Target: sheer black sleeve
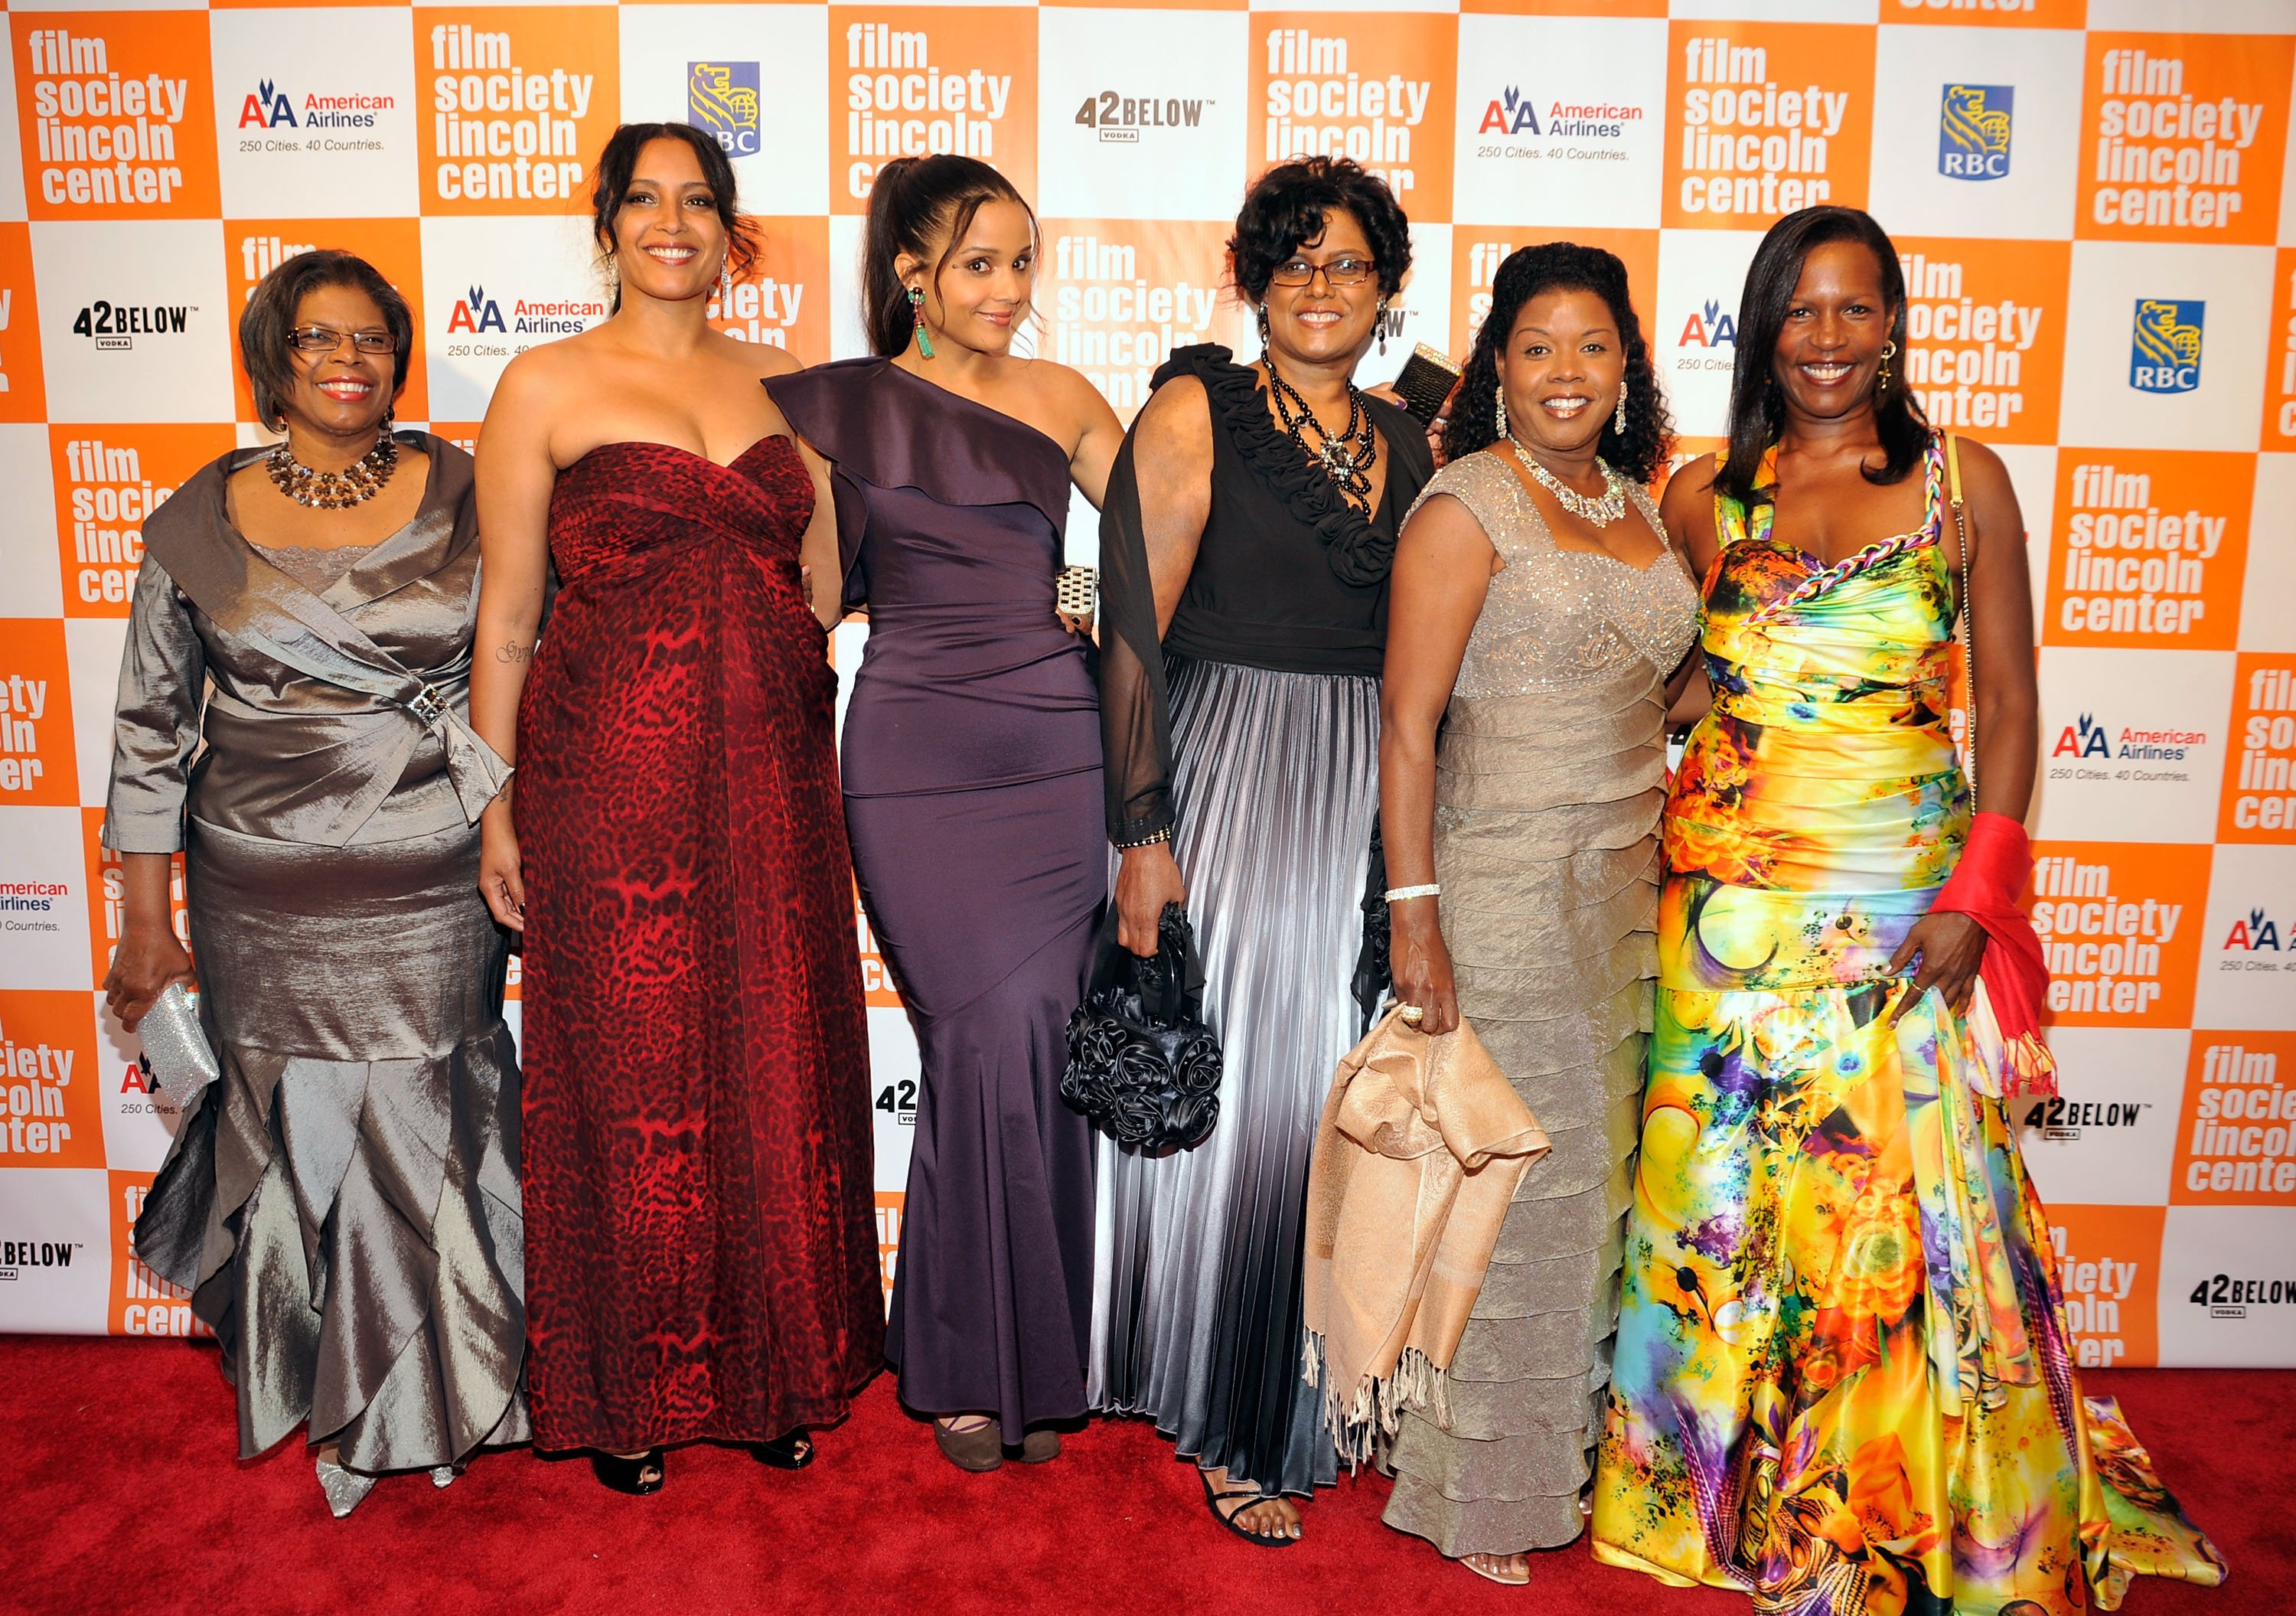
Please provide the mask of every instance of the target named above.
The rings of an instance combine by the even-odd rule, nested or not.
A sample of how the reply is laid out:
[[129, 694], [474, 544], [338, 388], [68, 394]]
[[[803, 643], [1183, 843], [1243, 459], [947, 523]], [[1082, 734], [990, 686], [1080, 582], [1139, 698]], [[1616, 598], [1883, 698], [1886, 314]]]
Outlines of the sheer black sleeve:
[[1100, 619], [1099, 693], [1104, 759], [1106, 820], [1110, 840], [1119, 846], [1140, 842], [1169, 832], [1175, 824], [1168, 698], [1153, 585], [1149, 565], [1135, 461], [1136, 428], [1119, 450], [1106, 486], [1100, 528]]

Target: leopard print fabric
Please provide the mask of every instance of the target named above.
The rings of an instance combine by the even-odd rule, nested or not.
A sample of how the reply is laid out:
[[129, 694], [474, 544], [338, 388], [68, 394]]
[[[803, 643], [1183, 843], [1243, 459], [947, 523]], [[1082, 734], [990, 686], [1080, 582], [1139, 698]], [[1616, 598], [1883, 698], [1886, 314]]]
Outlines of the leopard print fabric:
[[832, 737], [835, 678], [800, 585], [799, 543], [815, 503], [809, 477], [789, 439], [768, 437], [726, 467], [666, 445], [608, 444], [561, 473], [549, 509], [549, 548], [562, 583], [521, 704], [515, 808], [526, 893], [523, 1057], [530, 1389], [537, 1447], [631, 1452], [695, 1438], [754, 1441], [835, 1421], [882, 1358], [865, 1009], [853, 937], [853, 891]]

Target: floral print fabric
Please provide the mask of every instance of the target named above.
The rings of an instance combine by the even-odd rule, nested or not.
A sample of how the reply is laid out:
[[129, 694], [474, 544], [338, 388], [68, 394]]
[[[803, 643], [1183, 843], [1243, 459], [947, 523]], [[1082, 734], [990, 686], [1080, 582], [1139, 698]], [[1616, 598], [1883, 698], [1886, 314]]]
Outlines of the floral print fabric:
[[1656, 1021], [1623, 1284], [1622, 1315], [1593, 1505], [1596, 1556], [1676, 1583], [1742, 1587], [1760, 1612], [1805, 1616], [2038, 1616], [2117, 1606], [2132, 1573], [2219, 1582], [2224, 1564], [2161, 1484], [2112, 1403], [2079, 1396], [2046, 1224], [2000, 1096], [2004, 1056], [1980, 989], [1965, 1018], [1887, 972], [1890, 956], [1950, 874], [1967, 831], [1971, 803], [1947, 722], [1953, 583], [1938, 541], [1939, 452], [1931, 447], [1923, 527], [1833, 568], [1770, 537], [1771, 506], [1716, 500], [1721, 553], [1705, 581], [1702, 639], [1716, 701], [1690, 740], [1667, 808]]

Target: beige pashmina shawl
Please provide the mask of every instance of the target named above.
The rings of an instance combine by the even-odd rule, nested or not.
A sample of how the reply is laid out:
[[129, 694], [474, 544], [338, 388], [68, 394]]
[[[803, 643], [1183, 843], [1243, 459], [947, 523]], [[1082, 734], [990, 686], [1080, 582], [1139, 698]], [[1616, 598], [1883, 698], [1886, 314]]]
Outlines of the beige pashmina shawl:
[[1304, 1298], [1307, 1380], [1321, 1386], [1335, 1443], [1351, 1464], [1368, 1457], [1379, 1431], [1393, 1431], [1401, 1407], [1430, 1406], [1448, 1424], [1445, 1374], [1479, 1294], [1509, 1203], [1529, 1164], [1549, 1148], [1548, 1137], [1468, 1025], [1431, 1038], [1390, 1011], [1341, 1062], [1318, 1128], [1308, 1185]]

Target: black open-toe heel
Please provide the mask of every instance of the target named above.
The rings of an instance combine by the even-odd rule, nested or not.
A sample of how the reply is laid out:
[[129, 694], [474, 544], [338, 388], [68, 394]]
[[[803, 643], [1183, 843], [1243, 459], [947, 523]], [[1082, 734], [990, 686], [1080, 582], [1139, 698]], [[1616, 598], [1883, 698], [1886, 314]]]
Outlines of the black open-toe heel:
[[808, 1435], [803, 1431], [797, 1431], [774, 1440], [749, 1444], [750, 1451], [758, 1462], [777, 1469], [791, 1471], [801, 1470], [812, 1463], [816, 1455], [816, 1448]]
[[[1221, 1510], [1221, 1504], [1241, 1499], [1264, 1501], [1267, 1497], [1254, 1487], [1216, 1491], [1209, 1479], [1209, 1472], [1200, 1468], [1197, 1472], [1202, 1483], [1209, 1508], [1224, 1527], [1235, 1535], [1260, 1546], [1286, 1547], [1294, 1546], [1298, 1540], [1286, 1534], [1269, 1534], [1254, 1531], [1240, 1525], [1233, 1518], [1232, 1513]], [[1237, 1503], [1234, 1513], [1249, 1505]]]
[[662, 1448], [655, 1448], [635, 1458], [626, 1458], [603, 1452], [594, 1452], [589, 1460], [597, 1481], [609, 1489], [632, 1496], [648, 1496], [660, 1491], [666, 1480], [666, 1459]]

